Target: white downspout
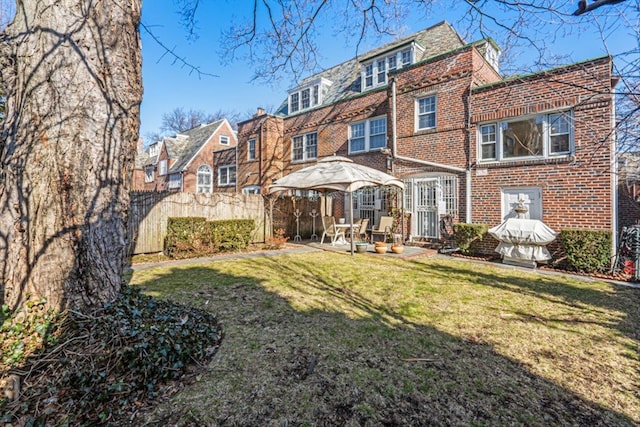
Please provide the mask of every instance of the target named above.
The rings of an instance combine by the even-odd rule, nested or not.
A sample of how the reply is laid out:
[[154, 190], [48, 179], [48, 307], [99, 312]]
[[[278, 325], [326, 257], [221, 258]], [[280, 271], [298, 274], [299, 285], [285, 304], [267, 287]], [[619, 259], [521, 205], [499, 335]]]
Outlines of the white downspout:
[[611, 90], [612, 107], [611, 122], [612, 129], [611, 158], [613, 162], [611, 178], [612, 201], [613, 205], [612, 216], [612, 247], [611, 249], [612, 259], [615, 259], [618, 245], [618, 213], [619, 215], [618, 204], [619, 195], [618, 190], [619, 172], [617, 152], [616, 112], [616, 100], [614, 86]]
[[392, 96], [392, 139], [393, 157], [397, 159], [415, 163], [447, 170], [461, 173], [464, 172], [466, 180], [466, 203], [465, 222], [470, 223], [471, 221], [471, 170], [454, 166], [446, 165], [434, 162], [402, 156], [397, 154], [397, 141], [396, 118], [396, 83], [395, 78], [391, 78]]

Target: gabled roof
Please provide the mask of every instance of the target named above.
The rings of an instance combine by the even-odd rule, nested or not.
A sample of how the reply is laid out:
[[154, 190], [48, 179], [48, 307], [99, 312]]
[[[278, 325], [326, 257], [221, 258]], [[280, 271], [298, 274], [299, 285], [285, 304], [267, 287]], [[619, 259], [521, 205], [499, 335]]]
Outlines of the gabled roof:
[[[303, 87], [321, 78], [329, 79], [333, 83], [328, 87], [327, 92], [323, 94], [322, 105], [328, 105], [347, 98], [361, 94], [361, 64], [378, 56], [414, 43], [421, 48], [420, 56], [416, 57], [414, 62], [419, 62], [427, 58], [465, 45], [464, 41], [458, 34], [445, 20], [444, 21], [433, 26], [374, 49], [358, 57], [349, 60], [316, 74], [303, 79], [297, 87]], [[288, 115], [288, 98], [278, 109], [277, 114]]]
[[175, 161], [169, 169], [169, 173], [176, 173], [184, 170], [216, 131], [219, 129], [226, 119], [222, 119], [206, 125], [201, 125], [179, 134], [172, 138], [165, 138], [163, 141], [166, 147], [170, 159], [175, 159]]
[[156, 144], [160, 144], [160, 142], [155, 142], [157, 143], [152, 144], [145, 149], [140, 150], [140, 149], [137, 150], [135, 160], [135, 169], [141, 169], [147, 166], [155, 165], [157, 163], [158, 155], [151, 155], [151, 147]]

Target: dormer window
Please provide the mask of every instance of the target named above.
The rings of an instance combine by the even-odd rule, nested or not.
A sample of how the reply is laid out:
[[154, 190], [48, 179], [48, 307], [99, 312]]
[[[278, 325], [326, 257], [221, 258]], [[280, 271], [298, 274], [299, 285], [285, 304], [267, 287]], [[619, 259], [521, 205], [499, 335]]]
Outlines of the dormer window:
[[149, 156], [154, 157], [158, 155], [159, 151], [159, 144], [157, 143], [155, 143], [149, 146]]
[[289, 112], [290, 114], [309, 109], [321, 105], [323, 101], [323, 95], [326, 91], [326, 89], [331, 83], [328, 79], [320, 78], [305, 85], [297, 88], [289, 92]]
[[402, 67], [405, 67], [411, 64], [412, 64], [412, 54], [411, 49], [406, 49], [401, 52]]
[[395, 51], [374, 59], [370, 62], [363, 64], [362, 71], [362, 91], [367, 90], [387, 84], [387, 76], [389, 72], [401, 68], [406, 67], [414, 63], [414, 50], [419, 47], [413, 45], [404, 49]]
[[299, 111], [299, 93], [292, 93], [290, 97], [290, 111], [293, 113]]

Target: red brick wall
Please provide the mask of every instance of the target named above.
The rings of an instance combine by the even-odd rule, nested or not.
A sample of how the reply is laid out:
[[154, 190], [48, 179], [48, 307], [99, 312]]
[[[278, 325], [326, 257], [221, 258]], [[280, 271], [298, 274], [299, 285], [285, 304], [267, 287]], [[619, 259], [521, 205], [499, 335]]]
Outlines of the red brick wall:
[[611, 178], [611, 132], [613, 107], [610, 84], [611, 80], [611, 63], [609, 59], [601, 59], [474, 90], [471, 97], [472, 126], [470, 150], [473, 161], [477, 161], [476, 131], [475, 125], [479, 123], [568, 108], [573, 108], [575, 128], [574, 133], [575, 155], [568, 158], [502, 162], [476, 165], [475, 169], [484, 169], [487, 175], [479, 176], [474, 169], [472, 182], [473, 190], [473, 222], [484, 223], [493, 226], [501, 223], [501, 189], [511, 187], [538, 187], [542, 188], [543, 221], [556, 230], [573, 227], [597, 229], [611, 229], [613, 212]]
[[[248, 186], [261, 186], [263, 194], [268, 193], [268, 186], [276, 179], [282, 176], [283, 166], [282, 156], [283, 148], [283, 118], [262, 114], [238, 125], [238, 187], [239, 191]], [[251, 138], [256, 140], [256, 160], [248, 160], [248, 143]]]
[[226, 148], [228, 149], [215, 151], [213, 154], [213, 192], [220, 192], [233, 193], [237, 192], [237, 185], [218, 185], [219, 173], [219, 168], [223, 166], [236, 166], [236, 148]]
[[[213, 151], [226, 150], [237, 145], [237, 140], [234, 132], [227, 121], [224, 121], [222, 125], [213, 133], [209, 139], [202, 147], [193, 159], [183, 174], [183, 191], [188, 192], [195, 193], [197, 189], [197, 171], [200, 166], [207, 165], [213, 170], [214, 177], [218, 171], [214, 168], [213, 157]], [[229, 137], [229, 145], [220, 144], [220, 135], [224, 135]], [[215, 189], [215, 183], [212, 189]]]

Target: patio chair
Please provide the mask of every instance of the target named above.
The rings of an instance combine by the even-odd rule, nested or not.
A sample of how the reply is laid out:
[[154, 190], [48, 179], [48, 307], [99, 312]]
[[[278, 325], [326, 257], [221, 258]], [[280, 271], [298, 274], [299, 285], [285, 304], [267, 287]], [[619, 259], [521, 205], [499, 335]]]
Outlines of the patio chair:
[[361, 220], [357, 233], [358, 238], [364, 241], [369, 241], [367, 230], [369, 222], [369, 218], [366, 218]]
[[322, 216], [323, 229], [324, 229], [320, 243], [323, 244], [325, 236], [328, 236], [331, 240], [331, 245], [334, 246], [336, 241], [340, 236], [345, 240], [345, 235], [344, 231], [337, 229], [335, 225], [335, 218], [332, 216]]
[[387, 236], [391, 236], [392, 232], [393, 221], [393, 217], [387, 216], [381, 216], [377, 228], [371, 230], [371, 240], [374, 241], [376, 235], [383, 235], [383, 240], [381, 241], [387, 242]]

